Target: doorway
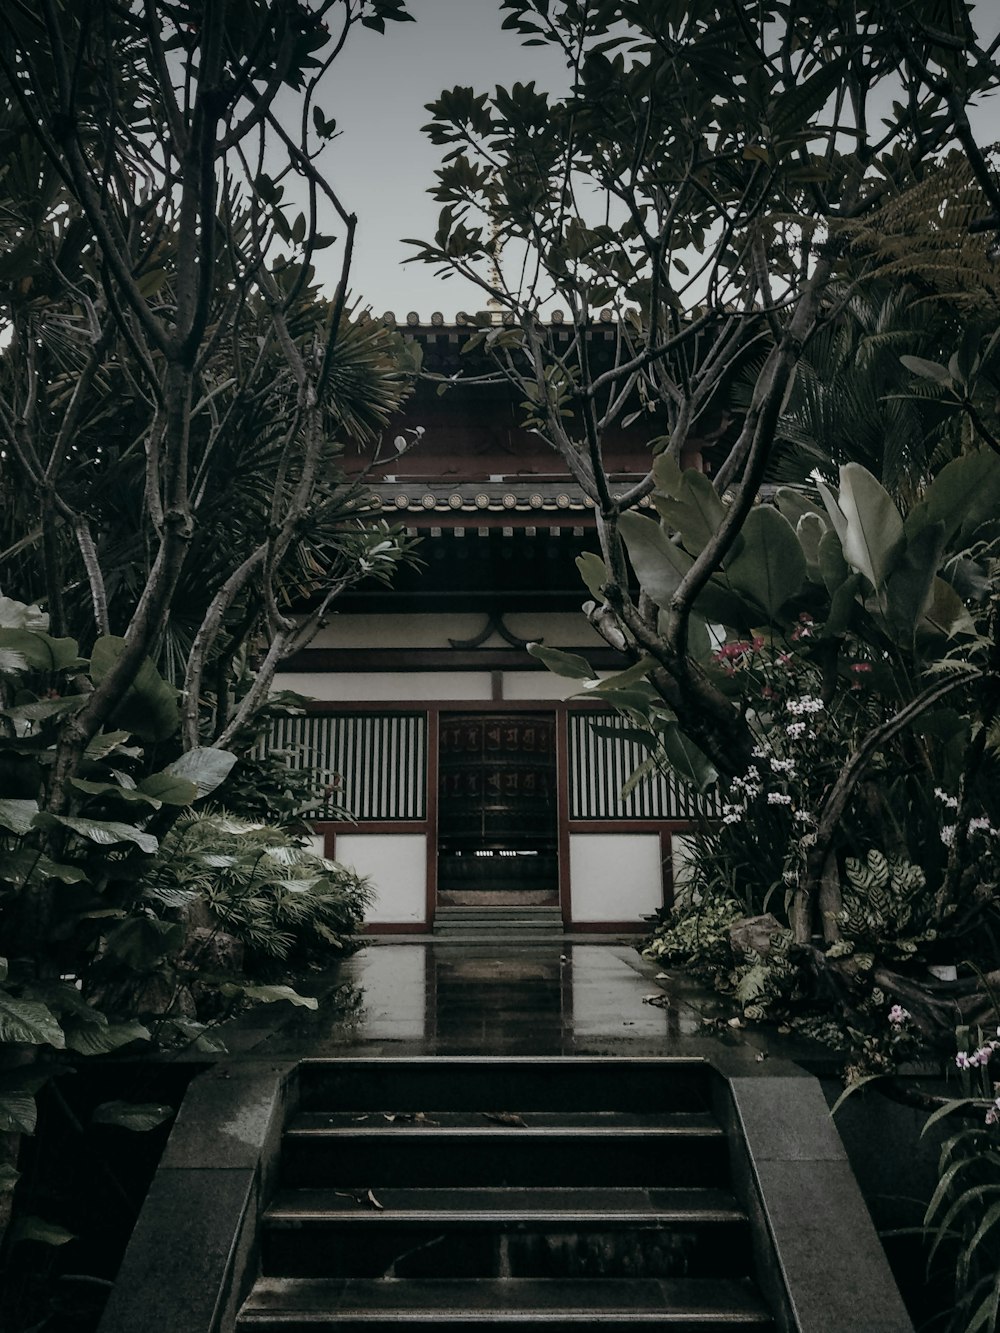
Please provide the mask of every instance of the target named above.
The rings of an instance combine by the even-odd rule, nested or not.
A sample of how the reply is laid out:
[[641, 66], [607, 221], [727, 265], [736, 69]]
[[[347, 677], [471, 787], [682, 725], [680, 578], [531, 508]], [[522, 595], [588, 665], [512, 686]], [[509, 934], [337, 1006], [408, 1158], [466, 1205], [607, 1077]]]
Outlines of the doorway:
[[438, 896], [440, 905], [550, 905], [558, 902], [556, 739], [554, 712], [506, 713], [443, 713], [439, 721]]

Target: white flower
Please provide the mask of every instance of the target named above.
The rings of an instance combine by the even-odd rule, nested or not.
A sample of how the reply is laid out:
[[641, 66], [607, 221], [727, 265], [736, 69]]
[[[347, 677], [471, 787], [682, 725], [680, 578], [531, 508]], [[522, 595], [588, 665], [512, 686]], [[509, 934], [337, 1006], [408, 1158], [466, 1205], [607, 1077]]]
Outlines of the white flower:
[[971, 819], [968, 826], [968, 833], [971, 834], [978, 831], [994, 832], [989, 819], [985, 815]]
[[795, 765], [793, 760], [789, 759], [771, 759], [771, 767], [774, 772], [783, 773], [790, 775], [794, 775], [795, 771]]
[[796, 700], [788, 700], [786, 704], [787, 711], [797, 716], [805, 714], [814, 714], [824, 710], [825, 705], [822, 699], [816, 696], [805, 696]]
[[940, 787], [936, 787], [934, 791], [935, 796], [946, 806], [957, 811], [959, 804], [957, 797], [952, 796], [947, 793]]
[[947, 847], [951, 847], [954, 842], [957, 826], [955, 824], [943, 826], [940, 832], [940, 838], [943, 844]]
[[791, 805], [792, 801], [792, 797], [784, 793], [771, 791], [767, 794], [767, 803], [771, 805]]
[[801, 721], [788, 724], [785, 728], [786, 735], [793, 739], [800, 739], [805, 736], [811, 734], [806, 723]]
[[744, 811], [744, 807], [730, 803], [723, 804], [723, 817], [722, 822], [726, 824], [731, 824], [741, 822]]
[[812, 823], [814, 822], [812, 814], [805, 810], [797, 810], [794, 815], [794, 820], [803, 823]]

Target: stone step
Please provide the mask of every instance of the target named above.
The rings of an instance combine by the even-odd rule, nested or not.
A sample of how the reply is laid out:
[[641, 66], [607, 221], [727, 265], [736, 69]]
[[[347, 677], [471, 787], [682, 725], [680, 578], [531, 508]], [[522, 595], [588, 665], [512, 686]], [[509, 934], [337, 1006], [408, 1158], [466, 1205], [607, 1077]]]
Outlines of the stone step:
[[340, 1189], [375, 1188], [388, 1184], [401, 1187], [497, 1186], [715, 1186], [724, 1184], [728, 1167], [724, 1133], [707, 1113], [675, 1112], [653, 1125], [509, 1126], [493, 1124], [459, 1127], [407, 1124], [367, 1128], [364, 1123], [348, 1128], [323, 1126], [321, 1117], [295, 1116], [284, 1134], [281, 1171], [285, 1186], [330, 1186]]
[[470, 1333], [498, 1326], [513, 1331], [543, 1330], [558, 1333], [598, 1326], [610, 1333], [640, 1324], [677, 1333], [718, 1333], [738, 1327], [769, 1333], [774, 1325], [749, 1282], [721, 1278], [701, 1279], [421, 1279], [397, 1280], [260, 1278], [238, 1319], [239, 1331], [302, 1333], [361, 1333], [377, 1333], [389, 1329], [445, 1327], [452, 1333]]
[[701, 1059], [685, 1057], [618, 1058], [600, 1056], [558, 1060], [542, 1057], [456, 1057], [368, 1058], [320, 1058], [301, 1061], [299, 1068], [301, 1107], [303, 1111], [334, 1109], [339, 1112], [423, 1112], [508, 1110], [522, 1113], [549, 1111], [564, 1113], [599, 1111], [653, 1113], [666, 1110], [701, 1111], [709, 1108], [709, 1066]]
[[701, 1189], [651, 1191], [629, 1190], [389, 1190], [352, 1197], [341, 1192], [307, 1189], [282, 1192], [263, 1216], [262, 1265], [263, 1273], [305, 1277], [460, 1278], [673, 1277], [742, 1276], [749, 1267], [749, 1236], [746, 1216], [726, 1191]]

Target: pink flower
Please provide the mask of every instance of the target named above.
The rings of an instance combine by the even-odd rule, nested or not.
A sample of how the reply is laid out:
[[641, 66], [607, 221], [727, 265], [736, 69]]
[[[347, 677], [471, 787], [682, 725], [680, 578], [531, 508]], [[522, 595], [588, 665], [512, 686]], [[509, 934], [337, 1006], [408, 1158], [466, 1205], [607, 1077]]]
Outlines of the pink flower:
[[871, 664], [867, 662], [858, 662], [851, 664], [850, 669], [852, 672], [860, 674], [871, 672], [873, 668]]
[[888, 1019], [893, 1026], [901, 1026], [906, 1020], [910, 1018], [910, 1012], [898, 1004], [894, 1004], [889, 1010]]

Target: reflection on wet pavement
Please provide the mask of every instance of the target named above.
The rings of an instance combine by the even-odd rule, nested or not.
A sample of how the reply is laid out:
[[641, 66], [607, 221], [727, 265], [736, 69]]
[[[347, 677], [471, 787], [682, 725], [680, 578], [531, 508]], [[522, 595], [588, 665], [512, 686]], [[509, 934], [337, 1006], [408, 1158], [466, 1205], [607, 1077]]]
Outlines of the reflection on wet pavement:
[[[246, 1053], [288, 1056], [335, 1054], [614, 1054], [693, 1053], [704, 1044], [703, 1014], [686, 1002], [681, 989], [664, 996], [630, 943], [574, 943], [564, 938], [538, 944], [452, 944], [430, 941], [373, 944], [345, 962], [337, 977], [342, 986], [338, 1003], [322, 1004], [317, 1012], [297, 1010], [292, 1014], [270, 1014], [271, 1031], [258, 1030], [256, 1042], [247, 1031], [239, 1044]], [[349, 986], [361, 993], [353, 1006]]]

